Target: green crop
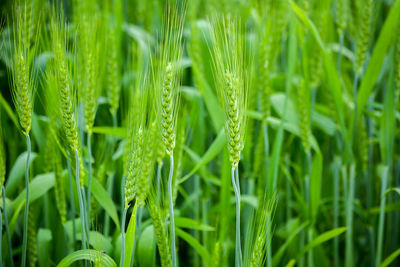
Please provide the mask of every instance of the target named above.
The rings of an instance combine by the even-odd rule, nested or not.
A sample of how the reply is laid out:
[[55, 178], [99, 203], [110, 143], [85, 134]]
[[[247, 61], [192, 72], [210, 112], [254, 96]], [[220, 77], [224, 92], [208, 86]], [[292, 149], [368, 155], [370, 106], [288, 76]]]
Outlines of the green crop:
[[0, 266], [164, 266], [244, 266], [248, 267], [309, 266], [400, 266], [400, 130], [400, 0], [84, 0], [3, 0], [0, 7]]

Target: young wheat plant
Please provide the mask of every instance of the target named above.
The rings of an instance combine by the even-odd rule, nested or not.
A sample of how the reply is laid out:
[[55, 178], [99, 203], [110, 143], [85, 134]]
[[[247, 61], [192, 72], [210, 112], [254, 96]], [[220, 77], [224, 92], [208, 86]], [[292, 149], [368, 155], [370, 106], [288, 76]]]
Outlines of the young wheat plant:
[[174, 169], [174, 161], [173, 152], [175, 147], [176, 137], [176, 131], [178, 112], [179, 111], [181, 72], [179, 65], [183, 49], [182, 44], [183, 30], [185, 15], [185, 7], [178, 8], [177, 6], [168, 6], [163, 19], [163, 26], [161, 35], [162, 41], [157, 49], [157, 53], [152, 61], [153, 67], [154, 84], [156, 92], [156, 108], [160, 131], [165, 150], [170, 159], [170, 169], [168, 181], [168, 193], [170, 216], [171, 240], [172, 262], [173, 267], [177, 267], [175, 240], [175, 231], [173, 201], [173, 190], [172, 186]]
[[214, 76], [217, 88], [219, 99], [225, 115], [225, 132], [227, 139], [230, 163], [231, 163], [231, 176], [236, 202], [236, 244], [235, 261], [237, 267], [242, 266], [241, 244], [240, 231], [240, 191], [238, 167], [240, 159], [240, 154], [243, 149], [246, 124], [247, 94], [249, 85], [247, 77], [250, 77], [246, 65], [246, 50], [245, 37], [240, 24], [240, 20], [227, 17], [218, 17], [208, 24], [211, 32], [212, 44], [209, 46], [212, 51]]
[[16, 6], [13, 15], [13, 31], [12, 35], [13, 41], [13, 49], [11, 57], [12, 67], [11, 75], [12, 79], [12, 95], [22, 131], [26, 138], [27, 150], [25, 177], [26, 194], [24, 216], [24, 226], [22, 252], [22, 266], [25, 266], [26, 262], [28, 231], [29, 197], [29, 167], [31, 151], [31, 142], [30, 135], [33, 107], [33, 100], [35, 88], [35, 74], [33, 70], [33, 63], [36, 47], [36, 40], [31, 44], [31, 31], [34, 27], [35, 22], [31, 20], [31, 7], [26, 1], [20, 6]]
[[76, 183], [80, 209], [81, 228], [82, 238], [82, 246], [84, 249], [88, 247], [88, 243], [87, 239], [88, 233], [87, 221], [85, 204], [83, 168], [80, 159], [80, 151], [77, 125], [75, 115], [75, 96], [72, 79], [71, 68], [71, 60], [67, 55], [69, 46], [67, 40], [66, 25], [62, 17], [53, 17], [50, 24], [51, 47], [54, 54], [54, 58], [47, 70], [46, 74], [46, 78], [48, 85], [48, 99], [49, 103], [57, 103], [56, 108], [53, 112], [57, 115], [58, 121], [62, 121], [62, 129], [64, 142], [70, 159], [75, 158]]

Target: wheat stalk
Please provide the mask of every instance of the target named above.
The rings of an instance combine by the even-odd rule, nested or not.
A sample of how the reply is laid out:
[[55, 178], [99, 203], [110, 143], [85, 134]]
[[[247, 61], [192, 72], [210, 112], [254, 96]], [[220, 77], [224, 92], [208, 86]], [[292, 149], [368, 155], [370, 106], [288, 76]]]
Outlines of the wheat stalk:
[[46, 76], [49, 87], [48, 91], [49, 95], [49, 99], [55, 100], [58, 104], [55, 112], [57, 117], [62, 121], [63, 136], [66, 142], [68, 154], [71, 159], [75, 157], [75, 161], [76, 183], [80, 209], [82, 240], [82, 245], [84, 249], [88, 246], [87, 240], [88, 228], [83, 192], [84, 190], [84, 179], [83, 175], [84, 171], [80, 155], [77, 124], [75, 117], [75, 96], [72, 82], [71, 69], [71, 63], [67, 56], [68, 47], [66, 29], [67, 25], [64, 24], [61, 14], [60, 17], [54, 16], [51, 21], [50, 27], [51, 47], [55, 56], [53, 61], [48, 70]]
[[248, 90], [248, 75], [246, 67], [246, 49], [244, 36], [240, 24], [240, 20], [222, 17], [220, 18], [216, 17], [213, 22], [209, 22], [209, 26], [211, 34], [212, 44], [211, 50], [213, 59], [213, 67], [219, 99], [224, 111], [225, 117], [225, 132], [227, 139], [230, 162], [232, 167], [231, 172], [232, 183], [235, 194], [236, 204], [236, 249], [235, 258], [236, 266], [242, 266], [240, 231], [240, 190], [238, 170], [238, 166], [240, 159], [240, 154], [243, 149], [246, 124], [247, 94]]
[[29, 196], [29, 165], [31, 150], [31, 146], [30, 135], [33, 104], [33, 94], [35, 87], [35, 74], [32, 70], [33, 61], [35, 53], [36, 47], [34, 44], [31, 48], [30, 40], [33, 21], [31, 21], [31, 8], [25, 1], [21, 7], [16, 7], [14, 11], [13, 38], [13, 45], [11, 74], [12, 80], [12, 94], [14, 103], [16, 108], [23, 134], [26, 136], [27, 148], [27, 157], [25, 173], [26, 196], [24, 218], [24, 227], [22, 251], [22, 266], [25, 266], [26, 262], [28, 232]]
[[152, 60], [153, 68], [154, 83], [156, 88], [157, 113], [157, 117], [159, 121], [159, 127], [161, 131], [161, 135], [165, 148], [165, 150], [170, 159], [170, 169], [168, 181], [168, 192], [170, 215], [171, 241], [172, 266], [176, 267], [175, 227], [174, 220], [173, 197], [173, 187], [172, 189], [174, 162], [173, 151], [175, 147], [176, 137], [177, 116], [179, 108], [180, 93], [179, 89], [180, 85], [180, 69], [178, 65], [182, 56], [182, 38], [186, 7], [185, 5], [180, 9], [176, 6], [168, 6], [163, 19], [163, 25], [161, 37], [163, 40], [159, 47], [155, 58], [158, 65], [154, 67], [154, 60]]

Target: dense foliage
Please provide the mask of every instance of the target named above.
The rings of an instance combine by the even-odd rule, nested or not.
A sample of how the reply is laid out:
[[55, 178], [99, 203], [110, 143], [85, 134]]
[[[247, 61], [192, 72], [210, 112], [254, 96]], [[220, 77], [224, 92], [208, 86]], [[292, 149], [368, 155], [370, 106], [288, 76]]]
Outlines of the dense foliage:
[[9, 0], [0, 3], [0, 200], [0, 266], [117, 266], [347, 266], [398, 266], [400, 253], [400, 153], [396, 149], [399, 144], [400, 70], [400, 0], [102, 0], [62, 0]]

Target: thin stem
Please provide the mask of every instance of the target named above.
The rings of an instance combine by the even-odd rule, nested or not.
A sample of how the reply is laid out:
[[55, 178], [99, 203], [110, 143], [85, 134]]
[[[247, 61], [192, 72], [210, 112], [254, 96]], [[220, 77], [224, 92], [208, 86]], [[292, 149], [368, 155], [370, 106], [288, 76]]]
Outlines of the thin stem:
[[131, 266], [133, 266], [135, 260], [134, 253], [136, 249], [136, 244], [138, 239], [140, 238], [141, 230], [142, 213], [143, 209], [142, 207], [138, 206], [137, 209], [136, 215], [136, 219], [135, 223], [136, 223], [134, 240], [133, 243], [131, 255], [132, 255], [131, 262]]
[[[310, 184], [312, 169], [312, 156], [311, 151], [307, 151], [307, 176], [305, 180], [305, 186], [306, 202], [309, 207], [310, 212], [311, 210], [311, 200], [310, 202], [311, 195], [310, 188]], [[308, 253], [307, 252], [308, 262], [308, 266], [312, 267], [313, 265], [314, 267], [313, 260], [313, 249], [310, 249]], [[313, 240], [312, 231], [313, 225], [310, 225], [308, 229], [307, 240], [308, 244], [309, 243]], [[310, 219], [312, 220], [312, 224], [314, 223], [314, 219], [312, 214], [310, 214]]]
[[92, 134], [88, 133], [87, 138], [88, 160], [88, 183], [87, 202], [87, 220], [88, 220], [87, 224], [89, 224], [90, 220], [91, 204], [91, 192], [92, 174], [92, 167], [91, 148], [91, 135]]
[[76, 239], [76, 233], [75, 218], [75, 214], [76, 214], [74, 198], [73, 192], [72, 179], [72, 175], [71, 166], [69, 160], [67, 160], [67, 164], [69, 183], [70, 197], [71, 213], [71, 217], [73, 232], [73, 249], [75, 249]]
[[269, 165], [269, 145], [268, 130], [268, 126], [266, 122], [264, 122], [263, 125], [263, 134], [264, 138], [265, 154], [265, 160], [266, 170], [266, 174], [268, 177]]
[[5, 193], [5, 189], [3, 185], [2, 190], [2, 197], [4, 216], [4, 221], [7, 238], [8, 245], [8, 249], [10, 260], [10, 266], [12, 267], [14, 266], [12, 256], [13, 258], [12, 252], [12, 248], [11, 239], [9, 231], [7, 214], [6, 210]]
[[28, 223], [29, 203], [29, 165], [31, 150], [31, 143], [29, 133], [27, 136], [26, 134], [27, 150], [27, 156], [25, 170], [25, 175], [26, 195], [25, 203], [24, 218], [24, 229], [23, 236], [22, 255], [22, 261], [21, 266], [25, 267], [26, 263], [27, 244], [28, 230]]
[[[338, 228], [339, 224], [339, 175], [340, 163], [336, 163], [338, 164], [334, 164], [333, 173], [334, 177], [333, 178], [334, 185], [333, 186], [334, 191], [333, 194], [334, 199], [333, 200], [333, 219], [334, 229]], [[333, 240], [334, 246], [334, 265], [335, 267], [339, 267], [339, 240], [336, 236]]]
[[175, 241], [175, 231], [174, 214], [172, 190], [172, 182], [173, 178], [174, 160], [173, 155], [171, 152], [170, 159], [170, 169], [168, 181], [168, 196], [169, 202], [170, 218], [171, 238], [171, 246], [172, 262], [172, 266], [175, 267], [177, 266], [176, 252]]
[[235, 266], [237, 267], [241, 267], [242, 265], [241, 245], [240, 230], [240, 197], [239, 184], [237, 184], [238, 180], [238, 174], [237, 172], [235, 176], [235, 170], [237, 170], [237, 167], [231, 169], [231, 173], [232, 183], [235, 195], [236, 209], [236, 232], [235, 253]]
[[378, 227], [377, 248], [375, 266], [379, 266], [381, 262], [383, 246], [383, 234], [385, 218], [385, 214], [386, 198], [384, 194], [385, 194], [389, 172], [389, 167], [386, 167], [383, 173], [382, 179], [381, 192], [381, 197], [380, 210]]
[[86, 240], [87, 248], [90, 248], [89, 235], [90, 233], [89, 228], [88, 224], [89, 226], [87, 211], [87, 205], [86, 194], [84, 186], [82, 184], [81, 189], [80, 187], [82, 197], [84, 210], [83, 211], [84, 220], [85, 228]]
[[113, 113], [112, 116], [113, 127], [116, 128], [118, 127], [117, 116], [117, 114], [115, 113]]
[[339, 36], [339, 48], [337, 60], [337, 68], [339, 76], [341, 75], [341, 63], [343, 50], [344, 42], [344, 35], [342, 31]]
[[357, 132], [357, 114], [358, 110], [357, 97], [358, 85], [359, 75], [356, 70], [355, 78], [354, 76], [353, 90], [354, 106], [354, 119], [352, 139], [351, 141], [354, 142], [355, 133]]
[[[201, 213], [201, 217], [203, 225], [207, 225], [207, 221], [208, 207], [207, 203], [208, 201], [204, 199], [201, 199], [201, 208], [202, 212]], [[208, 240], [207, 233], [209, 231], [202, 231], [202, 239], [204, 244], [208, 244]]]
[[[127, 208], [123, 207], [123, 210], [121, 222], [121, 237], [122, 241], [121, 254], [121, 259], [120, 266], [122, 267], [124, 266], [125, 254], [125, 225], [127, 210]], [[126, 204], [122, 205], [125, 206], [125, 205]]]
[[83, 200], [81, 190], [79, 178], [79, 159], [78, 150], [75, 150], [76, 166], [76, 181], [77, 191], [80, 208], [80, 214], [81, 228], [82, 248], [82, 249], [86, 249], [87, 248], [86, 243], [85, 224], [85, 216], [84, 214], [85, 212]]
[[347, 198], [346, 211], [346, 225], [347, 229], [346, 234], [346, 241], [345, 262], [345, 267], [349, 267], [353, 266], [353, 208], [355, 185], [355, 167], [353, 163], [350, 167], [349, 185]]

